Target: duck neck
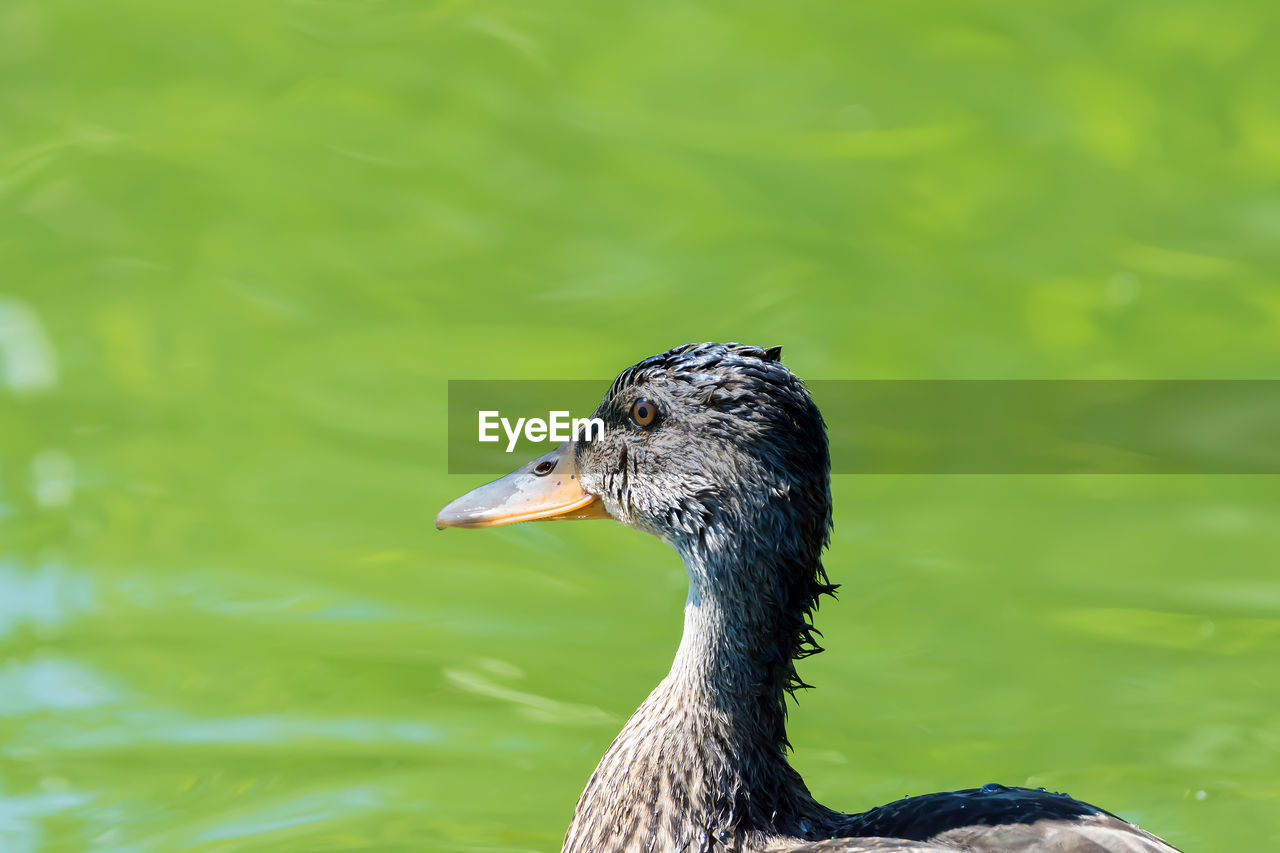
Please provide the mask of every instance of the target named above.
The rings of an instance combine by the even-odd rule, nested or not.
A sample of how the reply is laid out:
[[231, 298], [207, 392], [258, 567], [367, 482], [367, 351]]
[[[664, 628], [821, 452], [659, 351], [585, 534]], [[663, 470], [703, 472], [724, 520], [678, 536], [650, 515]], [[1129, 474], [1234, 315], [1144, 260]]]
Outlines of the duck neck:
[[690, 580], [682, 639], [669, 673], [634, 714], [600, 762], [580, 800], [565, 845], [565, 851], [645, 849], [704, 849], [705, 838], [738, 841], [728, 849], [756, 849], [768, 839], [781, 836], [806, 838], [835, 815], [815, 802], [786, 759], [785, 693], [798, 682], [792, 662], [810, 640], [807, 616], [816, 595], [831, 588], [818, 582], [820, 565], [796, 566], [794, 549], [744, 546], [747, 537], [701, 536], [691, 548], [674, 543], [685, 561]]
[[771, 569], [766, 560], [754, 555], [693, 550], [683, 555], [691, 582], [685, 605], [683, 635], [665, 684], [681, 700], [717, 714], [733, 725], [740, 742], [779, 755], [786, 749], [785, 692], [795, 671], [790, 654], [795, 625], [804, 619], [783, 611], [762, 592]]

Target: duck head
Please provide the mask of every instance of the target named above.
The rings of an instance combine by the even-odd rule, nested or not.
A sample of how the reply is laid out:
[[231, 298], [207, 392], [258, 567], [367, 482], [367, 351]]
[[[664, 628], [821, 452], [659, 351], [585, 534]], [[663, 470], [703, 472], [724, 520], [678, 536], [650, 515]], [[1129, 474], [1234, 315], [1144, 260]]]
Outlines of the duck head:
[[573, 440], [501, 478], [453, 501], [436, 516], [437, 527], [485, 527], [531, 520], [609, 518], [659, 536], [687, 559], [731, 549], [739, 561], [753, 557], [762, 549], [791, 551], [788, 559], [813, 564], [825, 542], [830, 522], [829, 460], [825, 424], [802, 382], [780, 362], [780, 348], [708, 343], [678, 347], [646, 359], [620, 373], [593, 415], [604, 422], [603, 436]]
[[[447, 505], [436, 518], [437, 526], [481, 527], [527, 520], [606, 517], [659, 536], [681, 554], [690, 581], [682, 637], [669, 674], [645, 701], [605, 755], [582, 796], [565, 843], [565, 851], [617, 849], [618, 838], [653, 837], [652, 849], [698, 849], [692, 840], [714, 825], [737, 838], [750, 827], [780, 827], [803, 836], [824, 815], [786, 761], [786, 693], [802, 686], [793, 661], [820, 650], [810, 618], [821, 594], [833, 592], [819, 560], [831, 523], [828, 447], [824, 423], [802, 382], [780, 363], [778, 349], [710, 343], [682, 346], [642, 361], [619, 374], [594, 414], [604, 422], [603, 436], [576, 440]], [[654, 829], [664, 779], [681, 779], [683, 808], [675, 823]], [[688, 755], [700, 754], [693, 777]], [[714, 751], [730, 744], [732, 755]]]

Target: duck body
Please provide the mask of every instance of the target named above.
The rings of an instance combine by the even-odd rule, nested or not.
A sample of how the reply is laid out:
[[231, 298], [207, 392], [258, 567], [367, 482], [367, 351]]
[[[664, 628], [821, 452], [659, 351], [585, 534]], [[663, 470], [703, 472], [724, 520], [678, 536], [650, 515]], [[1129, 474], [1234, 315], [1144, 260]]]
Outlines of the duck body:
[[1175, 849], [1156, 837], [1106, 811], [1061, 793], [993, 784], [971, 789], [909, 797], [857, 814], [845, 814], [817, 803], [763, 726], [736, 707], [718, 707], [708, 696], [688, 691], [678, 675], [666, 678], [632, 717], [608, 749], [579, 800], [563, 849], [564, 853], [599, 853], [603, 851], [638, 851], [846, 853], [869, 851], [1003, 853], [1039, 851], [1051, 853], [1169, 853]]
[[660, 537], [681, 555], [689, 578], [682, 638], [669, 673], [633, 715], [605, 753], [580, 797], [564, 841], [563, 853], [627, 853], [631, 851], [849, 853], [864, 851], [1007, 853], [1177, 853], [1174, 847], [1114, 815], [1059, 793], [998, 785], [908, 798], [853, 815], [818, 804], [787, 760], [787, 694], [803, 686], [794, 662], [820, 650], [811, 618], [822, 597], [835, 593], [820, 560], [831, 528], [830, 467], [825, 425], [802, 383], [779, 361], [779, 350], [731, 344], [685, 345], [645, 360], [619, 374], [594, 415], [605, 422], [604, 436], [574, 441], [451, 503], [437, 517], [437, 526], [477, 527], [544, 518], [607, 517]]

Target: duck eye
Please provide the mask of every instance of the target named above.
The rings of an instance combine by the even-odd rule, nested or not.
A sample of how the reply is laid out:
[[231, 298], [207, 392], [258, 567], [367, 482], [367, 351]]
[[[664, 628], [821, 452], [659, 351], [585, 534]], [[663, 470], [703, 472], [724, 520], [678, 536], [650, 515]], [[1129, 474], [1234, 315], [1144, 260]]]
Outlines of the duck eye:
[[653, 424], [657, 416], [657, 407], [653, 402], [646, 399], [640, 399], [633, 403], [629, 413], [632, 421], [641, 428], [645, 428]]

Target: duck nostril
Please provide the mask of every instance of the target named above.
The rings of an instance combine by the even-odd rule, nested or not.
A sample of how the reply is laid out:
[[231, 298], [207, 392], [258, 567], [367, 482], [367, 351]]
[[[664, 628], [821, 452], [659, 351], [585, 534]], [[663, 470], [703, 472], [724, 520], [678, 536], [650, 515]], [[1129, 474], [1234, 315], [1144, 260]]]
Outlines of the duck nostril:
[[538, 476], [545, 476], [552, 472], [556, 466], [556, 462], [549, 460], [544, 460], [534, 467], [533, 473]]

